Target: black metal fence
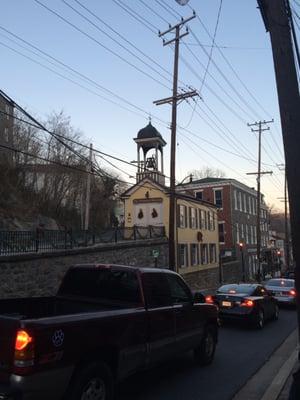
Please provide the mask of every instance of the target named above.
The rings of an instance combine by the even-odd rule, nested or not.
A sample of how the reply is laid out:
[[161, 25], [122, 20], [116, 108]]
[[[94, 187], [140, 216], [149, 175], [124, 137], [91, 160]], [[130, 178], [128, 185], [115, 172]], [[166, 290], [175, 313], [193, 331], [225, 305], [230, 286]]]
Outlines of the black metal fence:
[[52, 251], [92, 246], [97, 244], [106, 243], [114, 243], [132, 240], [139, 240], [155, 238], [162, 238], [166, 235], [164, 227], [149, 226], [145, 227], [134, 226], [129, 228], [120, 227], [103, 229], [98, 231], [83, 231], [61, 230], [50, 230], [38, 229], [34, 231], [0, 231], [0, 256], [35, 252]]

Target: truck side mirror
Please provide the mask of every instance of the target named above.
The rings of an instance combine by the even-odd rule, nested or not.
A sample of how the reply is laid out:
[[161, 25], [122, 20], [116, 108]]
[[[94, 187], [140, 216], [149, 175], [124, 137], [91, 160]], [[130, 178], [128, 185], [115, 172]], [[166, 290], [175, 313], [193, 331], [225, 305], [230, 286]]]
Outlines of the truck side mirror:
[[205, 296], [200, 292], [195, 292], [194, 295], [194, 302], [197, 303], [205, 303]]

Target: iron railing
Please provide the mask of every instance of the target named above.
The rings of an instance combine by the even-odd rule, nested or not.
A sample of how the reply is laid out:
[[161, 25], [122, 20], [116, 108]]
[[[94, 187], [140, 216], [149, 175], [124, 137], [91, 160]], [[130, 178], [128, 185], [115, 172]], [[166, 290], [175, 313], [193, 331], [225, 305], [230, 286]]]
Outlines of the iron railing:
[[133, 227], [114, 227], [96, 231], [51, 230], [37, 229], [34, 231], [0, 231], [0, 256], [26, 253], [50, 251], [61, 250], [91, 246], [103, 243], [114, 243], [132, 240], [141, 240], [155, 238], [161, 238], [165, 237], [165, 231], [164, 227], [151, 226], [143, 227], [135, 226]]

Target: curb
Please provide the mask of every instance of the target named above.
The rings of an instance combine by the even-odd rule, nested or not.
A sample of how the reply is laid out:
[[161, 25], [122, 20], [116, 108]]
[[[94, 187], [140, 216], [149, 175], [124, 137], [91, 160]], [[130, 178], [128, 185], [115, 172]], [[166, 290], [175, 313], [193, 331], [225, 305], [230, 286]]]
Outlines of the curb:
[[279, 396], [284, 386], [294, 367], [297, 360], [298, 329], [295, 329], [274, 352], [261, 368], [257, 371], [235, 395], [232, 400], [276, 400]]
[[286, 382], [294, 367], [298, 357], [298, 351], [294, 350], [290, 357], [287, 360], [277, 374], [266, 391], [261, 400], [273, 400], [277, 399], [281, 392]]

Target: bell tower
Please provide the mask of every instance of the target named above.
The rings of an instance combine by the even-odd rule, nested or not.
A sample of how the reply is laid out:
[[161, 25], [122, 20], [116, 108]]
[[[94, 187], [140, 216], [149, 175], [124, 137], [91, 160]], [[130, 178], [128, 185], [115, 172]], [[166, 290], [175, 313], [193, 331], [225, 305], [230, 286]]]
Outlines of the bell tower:
[[137, 160], [138, 170], [136, 176], [137, 183], [143, 179], [147, 177], [151, 178], [154, 181], [162, 185], [165, 185], [165, 181], [163, 159], [163, 148], [166, 144], [165, 140], [162, 137], [155, 127], [151, 123], [151, 119], [148, 125], [140, 130], [134, 140], [137, 144]]

